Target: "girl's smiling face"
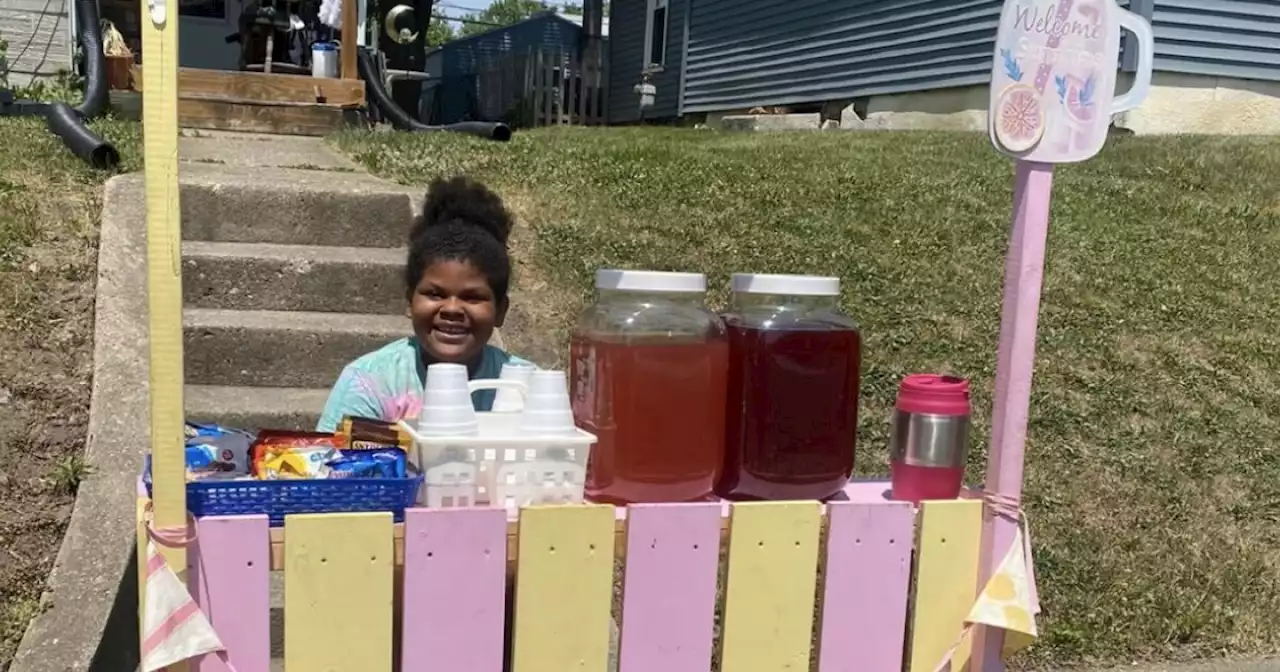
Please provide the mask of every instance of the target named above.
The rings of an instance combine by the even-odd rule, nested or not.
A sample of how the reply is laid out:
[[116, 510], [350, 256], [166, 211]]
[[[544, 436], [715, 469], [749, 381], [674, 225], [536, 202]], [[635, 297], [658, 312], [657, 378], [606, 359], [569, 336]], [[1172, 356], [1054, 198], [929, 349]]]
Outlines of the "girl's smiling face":
[[497, 301], [487, 278], [473, 264], [455, 260], [438, 260], [426, 267], [410, 298], [408, 311], [419, 345], [425, 349], [432, 360], [440, 362], [473, 364], [495, 328], [502, 326], [507, 310], [507, 301]]

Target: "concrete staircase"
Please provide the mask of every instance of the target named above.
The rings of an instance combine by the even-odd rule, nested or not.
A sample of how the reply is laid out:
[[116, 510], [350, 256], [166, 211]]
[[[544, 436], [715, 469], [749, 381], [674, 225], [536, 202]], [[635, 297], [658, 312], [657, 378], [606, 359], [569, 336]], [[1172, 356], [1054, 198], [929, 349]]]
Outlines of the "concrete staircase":
[[183, 139], [179, 156], [196, 158], [182, 165], [183, 271], [187, 418], [196, 421], [215, 421], [246, 428], [314, 428], [330, 387], [346, 362], [411, 332], [403, 297], [404, 244], [413, 210], [409, 190], [369, 176], [327, 150], [320, 141], [297, 138], [203, 134]]
[[[340, 368], [351, 360], [412, 330], [403, 313], [403, 247], [418, 192], [375, 179], [312, 138], [199, 133], [183, 137], [179, 146], [183, 233], [185, 404], [188, 418], [251, 428], [313, 428]], [[137, 474], [148, 445], [149, 418], [144, 176], [133, 174], [112, 178], [105, 187], [94, 319], [94, 376], [85, 458], [95, 471], [82, 485], [49, 585], [48, 605], [27, 630], [10, 670], [16, 672], [135, 669], [138, 661], [135, 549]], [[282, 598], [279, 576], [274, 576], [271, 595], [273, 650], [279, 655]]]

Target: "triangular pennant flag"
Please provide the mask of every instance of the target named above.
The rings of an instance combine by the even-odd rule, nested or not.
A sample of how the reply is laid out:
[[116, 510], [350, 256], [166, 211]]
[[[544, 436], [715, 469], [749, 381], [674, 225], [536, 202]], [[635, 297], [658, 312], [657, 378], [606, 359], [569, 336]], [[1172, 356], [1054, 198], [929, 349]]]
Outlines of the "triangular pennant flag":
[[1039, 611], [1030, 582], [1029, 557], [1023, 529], [1018, 528], [1010, 550], [977, 599], [966, 620], [970, 624], [978, 624], [1006, 630], [1002, 655], [1006, 658], [1030, 645], [1038, 635], [1035, 618]]
[[143, 619], [142, 672], [154, 672], [176, 663], [201, 655], [223, 651], [224, 647], [211, 625], [182, 582], [167, 564], [150, 540], [147, 549], [148, 560]]

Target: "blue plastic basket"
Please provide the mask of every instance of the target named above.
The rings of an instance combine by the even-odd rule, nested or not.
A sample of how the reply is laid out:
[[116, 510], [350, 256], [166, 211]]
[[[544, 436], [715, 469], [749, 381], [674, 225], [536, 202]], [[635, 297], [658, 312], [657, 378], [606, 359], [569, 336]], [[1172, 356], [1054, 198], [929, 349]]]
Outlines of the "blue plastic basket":
[[[402, 522], [404, 509], [413, 506], [424, 477], [419, 473], [406, 478], [358, 478], [298, 480], [216, 480], [187, 483], [187, 508], [194, 517], [221, 515], [268, 515], [272, 526], [283, 525], [285, 516], [304, 513], [371, 512], [391, 511], [397, 522]], [[152, 490], [150, 460], [148, 455], [144, 467], [144, 481], [149, 497]]]

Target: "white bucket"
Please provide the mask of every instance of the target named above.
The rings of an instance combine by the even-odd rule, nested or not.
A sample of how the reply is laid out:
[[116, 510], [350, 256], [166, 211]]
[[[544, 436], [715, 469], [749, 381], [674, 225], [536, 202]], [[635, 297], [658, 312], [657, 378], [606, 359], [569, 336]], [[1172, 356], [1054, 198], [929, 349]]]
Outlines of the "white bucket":
[[316, 78], [337, 78], [339, 73], [339, 47], [337, 43], [329, 42], [318, 42], [312, 45], [312, 76]]

